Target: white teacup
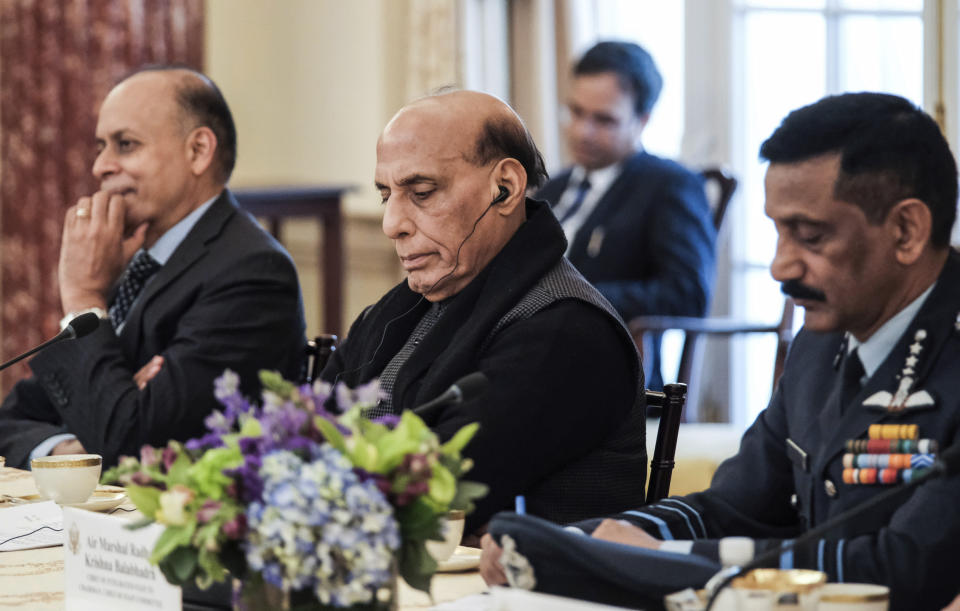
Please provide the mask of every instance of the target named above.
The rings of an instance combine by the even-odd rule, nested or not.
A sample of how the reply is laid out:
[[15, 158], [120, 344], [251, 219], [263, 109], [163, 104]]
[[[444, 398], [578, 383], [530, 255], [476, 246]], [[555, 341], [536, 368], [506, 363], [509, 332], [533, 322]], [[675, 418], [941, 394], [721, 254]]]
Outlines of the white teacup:
[[31, 468], [36, 488], [41, 496], [61, 504], [73, 504], [85, 502], [94, 491], [100, 478], [102, 457], [95, 454], [77, 454], [73, 455], [55, 455], [36, 458], [31, 461]]
[[820, 599], [817, 611], [887, 611], [889, 603], [889, 587], [881, 585], [854, 583], [832, 583], [823, 585], [820, 591]]
[[754, 611], [776, 611], [782, 609], [796, 611], [814, 611], [817, 607], [820, 589], [826, 580], [826, 575], [818, 571], [799, 569], [780, 570], [776, 569], [755, 569], [744, 576], [735, 578], [731, 584], [730, 590], [733, 595], [725, 597], [728, 606], [721, 608]]
[[465, 522], [465, 514], [463, 511], [455, 510], [449, 512], [443, 526], [444, 541], [426, 541], [426, 547], [431, 556], [438, 562], [443, 562], [451, 557], [462, 539]]

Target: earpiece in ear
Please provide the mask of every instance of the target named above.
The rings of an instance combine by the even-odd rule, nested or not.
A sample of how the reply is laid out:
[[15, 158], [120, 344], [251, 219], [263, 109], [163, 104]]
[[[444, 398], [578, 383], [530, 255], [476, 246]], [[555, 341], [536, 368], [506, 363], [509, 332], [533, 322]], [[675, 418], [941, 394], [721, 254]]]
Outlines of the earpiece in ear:
[[510, 191], [502, 185], [499, 188], [499, 193], [497, 197], [490, 203], [490, 207], [491, 206], [501, 203], [507, 199], [510, 195]]

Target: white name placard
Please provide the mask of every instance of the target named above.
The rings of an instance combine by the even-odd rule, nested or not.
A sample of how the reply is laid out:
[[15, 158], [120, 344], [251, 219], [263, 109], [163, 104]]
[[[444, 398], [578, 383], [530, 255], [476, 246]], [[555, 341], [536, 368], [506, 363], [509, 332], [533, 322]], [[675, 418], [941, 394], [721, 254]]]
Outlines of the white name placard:
[[181, 589], [168, 583], [159, 569], [147, 560], [164, 527], [155, 524], [136, 530], [127, 530], [128, 521], [119, 517], [64, 507], [63, 512], [65, 572], [65, 607], [67, 611], [102, 611], [106, 609], [123, 609], [129, 611], [153, 611], [182, 610]]

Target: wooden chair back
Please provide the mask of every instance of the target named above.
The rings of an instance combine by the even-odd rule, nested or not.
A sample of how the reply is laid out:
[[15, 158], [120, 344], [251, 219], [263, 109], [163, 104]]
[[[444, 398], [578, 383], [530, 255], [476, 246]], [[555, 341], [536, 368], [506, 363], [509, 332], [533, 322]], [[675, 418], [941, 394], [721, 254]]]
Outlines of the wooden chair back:
[[738, 183], [737, 179], [726, 169], [718, 167], [710, 167], [703, 169], [700, 173], [703, 178], [708, 201], [713, 215], [713, 223], [715, 228], [719, 230], [730, 202], [736, 190]]
[[648, 406], [658, 407], [660, 412], [660, 420], [654, 452], [651, 459], [646, 498], [648, 504], [659, 500], [668, 496], [676, 452], [679, 429], [686, 397], [687, 388], [686, 384], [665, 384], [663, 392], [647, 390], [645, 394]]
[[314, 339], [306, 341], [305, 351], [304, 382], [309, 384], [316, 380], [332, 354], [336, 349], [338, 341], [338, 336], [331, 334], [318, 335]]

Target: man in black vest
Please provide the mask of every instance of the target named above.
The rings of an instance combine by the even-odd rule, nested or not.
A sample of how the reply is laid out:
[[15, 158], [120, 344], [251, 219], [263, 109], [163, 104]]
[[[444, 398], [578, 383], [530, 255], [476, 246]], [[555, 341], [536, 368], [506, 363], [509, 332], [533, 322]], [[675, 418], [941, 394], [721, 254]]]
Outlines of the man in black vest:
[[465, 424], [479, 421], [481, 429], [465, 451], [476, 463], [469, 477], [490, 485], [490, 494], [479, 502], [469, 528], [483, 525], [493, 512], [512, 506], [516, 495], [526, 495], [528, 511], [564, 523], [641, 500], [645, 477], [641, 377], [635, 347], [615, 310], [562, 256], [567, 245], [561, 228], [546, 205], [526, 198], [526, 188], [539, 185], [545, 177], [541, 156], [519, 117], [505, 103], [484, 93], [460, 91], [421, 99], [400, 110], [385, 128], [377, 145], [376, 183], [384, 204], [383, 231], [393, 242], [408, 277], [360, 316], [322, 374], [324, 379], [346, 381], [351, 387], [378, 377], [383, 398], [371, 415], [396, 414], [434, 399], [464, 375], [480, 370], [490, 381], [483, 396], [425, 414], [426, 422], [445, 440]]

